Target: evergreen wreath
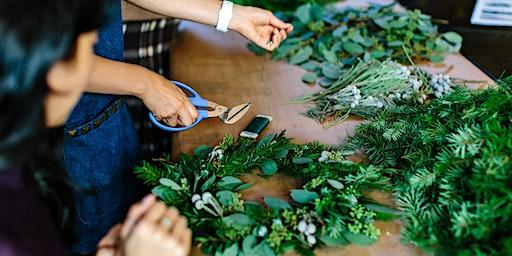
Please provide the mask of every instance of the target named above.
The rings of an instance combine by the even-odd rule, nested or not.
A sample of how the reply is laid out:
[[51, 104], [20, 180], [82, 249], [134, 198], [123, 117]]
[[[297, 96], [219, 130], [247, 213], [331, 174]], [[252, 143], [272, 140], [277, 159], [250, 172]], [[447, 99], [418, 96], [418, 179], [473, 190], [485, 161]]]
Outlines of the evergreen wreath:
[[[339, 246], [351, 243], [366, 245], [373, 243], [379, 237], [380, 231], [374, 225], [375, 219], [394, 217], [395, 211], [364, 196], [363, 192], [374, 189], [383, 190], [389, 189], [390, 182], [377, 167], [361, 165], [345, 159], [346, 155], [353, 154], [333, 147], [316, 144], [295, 144], [283, 134], [270, 135], [258, 141], [241, 138], [236, 142], [232, 136], [226, 136], [219, 145], [213, 148], [202, 146], [195, 149], [193, 154], [182, 154], [178, 162], [172, 163], [167, 155], [151, 163], [145, 162], [135, 170], [138, 176], [148, 184], [154, 186], [153, 193], [167, 205], [176, 207], [188, 220], [189, 226], [194, 234], [194, 240], [200, 244], [204, 252], [213, 255], [235, 256], [240, 255], [277, 255], [293, 250], [309, 256], [318, 245]], [[239, 192], [252, 186], [237, 178], [242, 174], [251, 173], [257, 169], [262, 176], [272, 176], [278, 171], [300, 179], [304, 181], [302, 189], [290, 190], [291, 202], [268, 196], [264, 197], [264, 205], [255, 201], [245, 201]]]

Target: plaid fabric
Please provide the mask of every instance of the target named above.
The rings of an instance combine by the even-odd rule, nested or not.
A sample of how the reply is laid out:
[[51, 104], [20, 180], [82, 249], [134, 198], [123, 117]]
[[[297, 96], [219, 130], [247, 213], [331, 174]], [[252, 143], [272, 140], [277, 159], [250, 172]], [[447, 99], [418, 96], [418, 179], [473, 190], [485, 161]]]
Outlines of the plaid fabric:
[[[128, 21], [123, 24], [123, 28], [125, 45], [125, 62], [140, 65], [160, 74], [167, 78], [170, 78], [170, 42], [175, 38], [179, 22], [174, 19], [163, 19], [159, 20]], [[162, 131], [151, 123], [148, 118], [148, 110], [139, 98], [129, 97], [127, 103], [133, 118], [135, 128], [140, 138], [145, 158], [149, 158], [164, 153], [168, 153], [170, 149], [171, 139], [170, 134]]]

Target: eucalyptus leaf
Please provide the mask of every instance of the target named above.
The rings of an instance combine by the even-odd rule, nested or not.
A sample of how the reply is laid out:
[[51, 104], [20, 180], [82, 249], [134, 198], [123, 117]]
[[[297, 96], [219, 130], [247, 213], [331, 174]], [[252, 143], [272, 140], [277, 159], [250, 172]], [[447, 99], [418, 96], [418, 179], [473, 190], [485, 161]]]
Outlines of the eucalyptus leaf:
[[202, 158], [206, 157], [212, 150], [209, 146], [205, 145], [204, 145], [196, 147], [193, 151], [195, 155]]
[[221, 255], [224, 256], [238, 256], [239, 252], [239, 248], [237, 243], [234, 244], [226, 249]]
[[274, 158], [277, 159], [282, 159], [286, 157], [289, 153], [289, 149], [283, 149], [279, 151], [274, 154]]
[[302, 23], [306, 24], [310, 22], [311, 18], [310, 12], [311, 8], [311, 6], [310, 4], [306, 4], [301, 6], [296, 10], [295, 14]]
[[322, 21], [323, 19], [324, 14], [324, 10], [322, 6], [314, 4], [315, 5], [311, 5], [310, 10], [310, 19], [314, 21]]
[[341, 74], [341, 69], [338, 67], [334, 65], [329, 65], [326, 63], [325, 62], [322, 68], [322, 72], [325, 76], [326, 77], [330, 79], [334, 79], [337, 80]]
[[361, 234], [356, 234], [351, 232], [347, 230], [348, 231], [343, 232], [343, 235], [345, 239], [351, 243], [363, 246], [368, 246], [374, 244], [377, 240], [365, 235]]
[[245, 183], [247, 184], [243, 184], [235, 188], [234, 191], [239, 192], [252, 187], [254, 185], [251, 183]]
[[335, 80], [324, 77], [319, 80], [319, 85], [326, 88], [331, 86], [335, 81]]
[[349, 244], [349, 242], [342, 236], [337, 237], [333, 237], [326, 235], [324, 235], [319, 238], [320, 240], [321, 241], [328, 246], [335, 247], [339, 247], [344, 246]]
[[332, 35], [336, 37], [340, 37], [343, 36], [344, 32], [346, 32], [348, 29], [349, 28], [345, 25], [341, 26], [340, 26], [335, 29], [332, 33]]
[[210, 189], [211, 185], [212, 186], [216, 179], [216, 176], [214, 175], [211, 177], [206, 181], [205, 181], [201, 187], [201, 191], [204, 192]]
[[344, 43], [343, 44], [343, 49], [350, 54], [358, 55], [359, 54], [363, 53], [364, 51], [363, 47], [357, 43], [351, 42], [346, 42]]
[[278, 167], [275, 161], [271, 159], [265, 159], [260, 165], [262, 173], [265, 175], [272, 175], [276, 173], [278, 169]]
[[174, 190], [178, 190], [176, 191], [182, 190], [182, 187], [174, 181], [170, 179], [166, 178], [162, 178], [159, 180], [160, 184], [161, 184]]
[[433, 55], [429, 57], [429, 59], [431, 62], [438, 63], [442, 62], [444, 58], [440, 55]]
[[245, 237], [242, 243], [243, 252], [248, 255], [249, 255], [249, 251], [250, 253], [256, 245], [257, 243], [256, 236], [252, 235], [248, 235], [250, 236]]
[[299, 203], [304, 204], [312, 201], [318, 198], [318, 194], [315, 192], [310, 191], [306, 190], [295, 189], [291, 191], [291, 196], [294, 201]]
[[248, 215], [240, 213], [236, 213], [222, 218], [223, 222], [227, 225], [229, 226], [240, 227], [253, 225], [255, 223]]
[[226, 206], [227, 205], [231, 202], [232, 202], [235, 197], [236, 199], [236, 195], [234, 192], [225, 190], [224, 191], [220, 191], [216, 193], [216, 197], [222, 205]]
[[308, 83], [310, 84], [315, 83], [318, 78], [316, 74], [317, 73], [307, 73], [302, 76], [302, 80], [303, 82]]
[[225, 189], [232, 190], [236, 187], [244, 183], [239, 179], [235, 177], [231, 176], [224, 176], [226, 177], [222, 177], [220, 181], [218, 182], [216, 186], [219, 188], [223, 188]]
[[333, 187], [340, 190], [344, 188], [344, 185], [339, 181], [331, 179], [328, 179], [327, 182]]
[[274, 210], [278, 210], [292, 209], [291, 205], [287, 202], [281, 199], [269, 196], [265, 196], [264, 199], [265, 204], [270, 208]]
[[301, 65], [302, 68], [309, 71], [313, 71], [318, 68], [320, 67], [320, 63], [319, 63], [316, 61], [310, 61], [306, 62], [302, 64]]
[[325, 49], [322, 53], [324, 57], [328, 62], [335, 63], [338, 61], [338, 58], [334, 52], [326, 50]]
[[313, 52], [312, 48], [308, 46], [298, 51], [289, 61], [290, 64], [294, 64], [294, 65], [303, 63], [304, 62], [308, 60], [313, 53]]

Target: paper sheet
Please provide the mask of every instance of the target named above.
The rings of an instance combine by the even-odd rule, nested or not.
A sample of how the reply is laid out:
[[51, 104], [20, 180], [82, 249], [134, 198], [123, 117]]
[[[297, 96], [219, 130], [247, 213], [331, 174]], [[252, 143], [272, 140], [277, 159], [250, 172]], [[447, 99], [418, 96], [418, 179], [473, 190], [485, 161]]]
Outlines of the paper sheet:
[[477, 25], [496, 26], [512, 26], [512, 0], [478, 0], [475, 6], [471, 19], [471, 24]]

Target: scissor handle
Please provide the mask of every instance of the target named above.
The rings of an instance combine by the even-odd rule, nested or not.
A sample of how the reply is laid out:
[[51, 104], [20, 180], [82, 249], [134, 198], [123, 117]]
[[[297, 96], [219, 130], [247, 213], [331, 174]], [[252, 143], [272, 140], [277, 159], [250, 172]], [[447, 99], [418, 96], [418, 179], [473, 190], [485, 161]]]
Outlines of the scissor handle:
[[[152, 112], [149, 113], [149, 120], [159, 128], [165, 131], [171, 132], [175, 132], [184, 131], [194, 127], [201, 121], [206, 118], [208, 118], [208, 110], [198, 109], [198, 116], [196, 120], [191, 125], [183, 127], [171, 127], [164, 124], [157, 120]], [[199, 107], [208, 107], [208, 101], [200, 97], [198, 93], [190, 87], [180, 82], [176, 81], [171, 81], [179, 87], [187, 91], [192, 94], [192, 97], [189, 97], [189, 99], [194, 106]]]

